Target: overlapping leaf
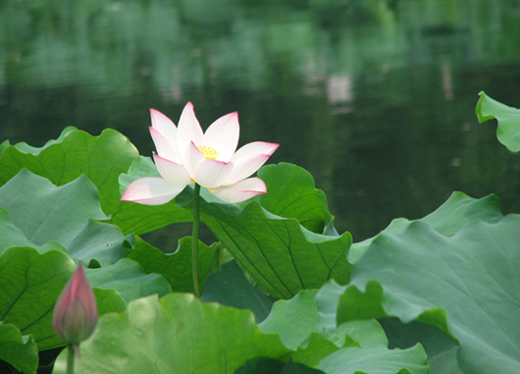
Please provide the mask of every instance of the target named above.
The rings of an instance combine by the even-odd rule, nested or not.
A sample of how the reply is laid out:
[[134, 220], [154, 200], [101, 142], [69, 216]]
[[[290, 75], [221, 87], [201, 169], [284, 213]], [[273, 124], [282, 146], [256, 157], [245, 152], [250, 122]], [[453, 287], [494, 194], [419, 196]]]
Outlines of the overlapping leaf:
[[400, 374], [429, 374], [429, 369], [423, 349], [420, 345], [416, 346], [406, 350], [394, 349], [396, 350], [389, 350], [383, 347], [369, 348], [365, 349], [359, 348], [344, 348], [332, 354], [324, 359], [317, 368], [328, 374], [387, 374], [391, 373]]
[[[504, 373], [517, 373], [520, 369], [520, 310], [517, 305], [520, 298], [520, 252], [517, 247], [520, 240], [520, 216], [513, 215], [497, 220], [493, 199], [469, 201], [468, 208], [475, 204], [483, 204], [479, 210], [492, 213], [475, 221], [469, 220], [450, 236], [444, 235], [429, 224], [420, 221], [409, 222], [399, 230], [384, 232], [373, 239], [363, 255], [356, 262], [352, 276], [352, 284], [341, 297], [338, 313], [338, 322], [361, 318], [370, 318], [387, 315], [399, 317], [403, 322], [418, 320], [438, 327], [450, 334], [459, 342], [459, 365], [464, 372], [481, 374]], [[452, 214], [453, 224], [460, 219], [460, 214]], [[443, 211], [445, 217], [450, 217], [448, 209]]]
[[236, 370], [234, 374], [267, 374], [265, 373], [274, 374], [323, 374], [322, 371], [300, 364], [290, 361], [286, 363], [275, 359], [263, 358], [256, 358], [249, 361], [238, 369]]
[[76, 179], [81, 175], [85, 175], [89, 178], [99, 191], [101, 205], [105, 214], [113, 214], [120, 209], [118, 179], [120, 174], [127, 171], [131, 163], [138, 155], [136, 148], [120, 133], [111, 129], [106, 130], [96, 137], [72, 128], [66, 128], [57, 140], [50, 141], [42, 148], [31, 147], [24, 143], [5, 147], [0, 157], [0, 184], [4, 184], [13, 177], [23, 168], [48, 179], [56, 185], [60, 186], [68, 183]]
[[38, 365], [38, 352], [36, 344], [32, 336], [23, 336], [17, 327], [12, 324], [5, 324], [0, 321], [0, 361], [4, 361], [8, 363], [18, 370], [26, 374], [30, 374], [35, 373]]
[[268, 188], [267, 194], [258, 195], [254, 198], [263, 208], [272, 213], [281, 217], [288, 218], [295, 218], [302, 226], [311, 231], [317, 233], [323, 233], [326, 228], [332, 223], [333, 218], [329, 211], [325, 195], [322, 190], [316, 189], [312, 175], [302, 168], [292, 164], [286, 163], [281, 163], [277, 165], [269, 165], [265, 166], [258, 171], [258, 177], [263, 180]]
[[107, 290], [115, 289], [127, 303], [137, 298], [157, 293], [160, 297], [172, 292], [171, 287], [163, 276], [156, 274], [145, 274], [141, 267], [138, 263], [132, 260], [123, 258], [114, 264], [100, 268], [92, 269], [85, 269], [85, 272], [89, 279], [92, 287]]
[[[308, 290], [302, 291], [292, 299], [277, 301], [267, 319], [258, 326], [263, 332], [278, 333], [284, 344], [295, 352], [291, 354], [291, 359], [295, 362], [318, 368], [326, 373], [335, 373], [348, 368], [353, 372], [380, 365], [379, 373], [393, 374], [403, 369], [409, 370], [410, 373], [427, 373], [426, 355], [420, 346], [406, 350], [388, 350], [388, 341], [382, 328], [375, 320], [353, 321], [337, 326], [335, 322], [331, 323], [330, 314], [336, 315], [336, 310], [338, 303], [339, 291], [344, 291], [345, 287], [340, 287], [333, 280], [318, 290]], [[335, 361], [342, 362], [342, 368], [334, 363]]]
[[249, 309], [254, 313], [257, 321], [263, 321], [268, 315], [271, 309], [274, 299], [266, 295], [251, 285], [245, 275], [236, 262], [233, 260], [220, 266], [212, 272], [206, 280], [200, 300], [206, 302], [218, 302], [223, 305], [230, 306], [240, 309]]
[[498, 140], [510, 150], [514, 152], [520, 151], [520, 110], [503, 104], [489, 97], [483, 91], [479, 93], [480, 98], [477, 104], [476, 111], [477, 116], [480, 123], [492, 119], [498, 120], [497, 135]]
[[[63, 251], [55, 250], [49, 250], [40, 255], [35, 249], [27, 247], [10, 247], [4, 251], [0, 257], [0, 320], [15, 325], [23, 335], [32, 334], [40, 350], [44, 350], [65, 345], [55, 334], [51, 326], [54, 305], [63, 288], [76, 268], [74, 261]], [[96, 296], [100, 313], [121, 310], [122, 299], [114, 290], [106, 291], [96, 289]]]
[[115, 226], [91, 220], [107, 218], [100, 209], [97, 191], [88, 178], [83, 176], [63, 186], [57, 187], [44, 178], [23, 169], [0, 188], [0, 206], [8, 212], [12, 221], [4, 213], [0, 213], [0, 225], [8, 230], [3, 231], [0, 235], [5, 236], [9, 245], [27, 245], [39, 247], [50, 241], [59, 242], [75, 258], [83, 261], [87, 264], [94, 259], [103, 265], [114, 263], [124, 255], [124, 242], [132, 239], [124, 237], [119, 229]]
[[[97, 374], [108, 373], [164, 373], [231, 374], [248, 360], [257, 357], [281, 358], [290, 352], [280, 341], [276, 335], [267, 335], [260, 332], [250, 311], [239, 310], [222, 306], [216, 303], [202, 303], [190, 294], [177, 294], [173, 293], [158, 300], [156, 295], [132, 301], [125, 312], [108, 314], [99, 319], [97, 328], [91, 338], [81, 345], [82, 358], [75, 367], [75, 373], [80, 374], [93, 373]], [[66, 352], [61, 352], [54, 369], [54, 374], [65, 373]]]
[[[147, 274], [154, 273], [161, 274], [168, 282], [173, 290], [177, 292], [193, 292], [193, 283], [191, 257], [191, 237], [186, 237], [179, 240], [178, 247], [174, 253], [167, 254], [154, 247], [148, 243], [137, 237], [135, 243], [135, 249], [129, 249], [125, 256], [138, 262]], [[209, 247], [199, 241], [199, 274], [202, 288], [210, 273], [217, 267], [217, 243]]]

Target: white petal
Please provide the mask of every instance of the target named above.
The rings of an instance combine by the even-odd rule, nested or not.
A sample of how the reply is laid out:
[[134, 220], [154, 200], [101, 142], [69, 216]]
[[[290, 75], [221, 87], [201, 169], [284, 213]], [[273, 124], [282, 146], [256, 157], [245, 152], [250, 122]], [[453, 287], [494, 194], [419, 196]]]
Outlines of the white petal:
[[208, 159], [202, 162], [199, 166], [197, 170], [194, 178], [197, 183], [204, 187], [209, 188], [214, 188], [222, 185], [227, 179], [233, 170], [234, 166], [232, 163], [226, 163], [221, 161], [213, 160]]
[[172, 145], [176, 145], [177, 141], [177, 128], [173, 122], [167, 117], [162, 113], [154, 109], [150, 109], [150, 113], [151, 117], [152, 127], [162, 134]]
[[272, 155], [276, 150], [280, 144], [257, 141], [257, 142], [248, 143], [242, 147], [236, 152], [231, 161], [235, 162], [237, 160], [241, 158], [246, 158], [255, 155], [259, 154], [263, 154]]
[[184, 166], [161, 157], [161, 156], [154, 154], [154, 159], [157, 167], [162, 177], [168, 182], [174, 185], [181, 185], [185, 186], [191, 183], [191, 179], [190, 175]]
[[267, 161], [270, 156], [266, 154], [258, 154], [245, 158], [241, 158], [235, 162], [235, 166], [227, 181], [226, 182], [231, 184], [246, 179], [254, 173]]
[[172, 143], [159, 131], [153, 127], [150, 127], [149, 129], [154, 143], [156, 147], [158, 155], [171, 161], [178, 163], [182, 163], [182, 160], [178, 151], [176, 142]]
[[256, 195], [266, 193], [267, 191], [265, 183], [259, 178], [252, 178], [227, 186], [211, 189], [208, 190], [222, 200], [229, 203], [235, 203], [243, 201], [248, 199]]
[[234, 112], [221, 117], [211, 124], [204, 134], [203, 140], [201, 145], [209, 146], [219, 152], [219, 156], [217, 160], [228, 162], [230, 160], [237, 148], [239, 138], [240, 128], [238, 118], [238, 113]]
[[192, 179], [194, 179], [198, 168], [201, 163], [206, 160], [204, 156], [201, 151], [197, 148], [193, 142], [190, 142], [188, 145], [183, 158], [184, 162], [184, 166], [188, 171]]
[[169, 183], [164, 179], [156, 177], [149, 177], [136, 180], [129, 185], [122, 196], [121, 201], [130, 201], [147, 205], [161, 205], [170, 201], [180, 193], [186, 186], [176, 186]]
[[177, 139], [178, 148], [181, 154], [183, 155], [190, 142], [194, 141], [193, 142], [197, 145], [201, 145], [203, 138], [203, 132], [201, 127], [196, 117], [194, 112], [192, 103], [188, 102], [184, 108], [181, 114], [178, 126]]

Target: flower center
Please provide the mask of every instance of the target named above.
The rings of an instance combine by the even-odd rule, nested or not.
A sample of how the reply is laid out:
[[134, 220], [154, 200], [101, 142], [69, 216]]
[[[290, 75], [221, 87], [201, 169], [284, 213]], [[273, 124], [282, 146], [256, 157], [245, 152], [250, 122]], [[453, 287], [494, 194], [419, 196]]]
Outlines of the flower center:
[[212, 160], [216, 159], [219, 155], [219, 152], [212, 148], [208, 146], [197, 146], [197, 147], [202, 153], [205, 157], [206, 159], [210, 159]]

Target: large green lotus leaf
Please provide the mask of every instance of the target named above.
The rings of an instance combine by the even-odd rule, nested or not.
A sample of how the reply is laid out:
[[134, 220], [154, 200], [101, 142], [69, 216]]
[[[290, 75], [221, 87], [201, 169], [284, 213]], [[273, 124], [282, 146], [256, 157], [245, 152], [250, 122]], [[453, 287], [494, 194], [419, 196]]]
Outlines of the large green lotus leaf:
[[311, 232], [300, 225], [296, 219], [280, 217], [270, 213], [254, 201], [242, 209], [226, 204], [207, 203], [203, 201], [201, 205], [201, 217], [204, 222], [244, 269], [258, 281], [259, 285], [274, 297], [287, 298], [293, 296], [303, 289], [319, 288], [328, 280], [332, 278], [341, 283], [348, 283], [351, 265], [346, 261], [346, 254], [352, 241], [350, 233], [346, 233], [341, 236], [327, 236]]
[[[21, 152], [36, 155], [40, 154], [42, 150], [54, 144], [61, 143], [66, 135], [71, 132], [79, 130], [73, 126], [68, 126], [64, 128], [58, 138], [49, 140], [41, 147], [35, 147], [30, 145], [25, 142], [18, 142], [13, 146]], [[7, 140], [3, 143], [6, 143], [5, 147], [9, 146], [10, 144], [9, 140]], [[3, 147], [2, 150], [3, 152]]]
[[[40, 350], [44, 350], [65, 345], [56, 335], [51, 326], [54, 305], [63, 288], [76, 268], [74, 261], [65, 252], [57, 250], [49, 250], [40, 255], [36, 249], [28, 247], [10, 247], [5, 250], [0, 257], [0, 320], [13, 324], [25, 335], [32, 334]], [[102, 290], [94, 289], [100, 314], [124, 309], [125, 305], [123, 300], [115, 290]]]
[[383, 347], [367, 348], [360, 348], [350, 347], [341, 349], [322, 360], [320, 364], [317, 368], [328, 374], [429, 374], [429, 368], [426, 361], [426, 356], [421, 346], [417, 344], [415, 347], [404, 350], [397, 349], [389, 350]]
[[300, 224], [307, 229], [313, 232], [322, 233], [327, 225], [332, 221], [333, 217], [329, 212], [325, 195], [322, 191], [315, 188], [314, 180], [310, 173], [304, 169], [295, 165], [287, 163], [281, 163], [277, 165], [268, 165], [261, 168], [258, 172], [258, 177], [262, 179], [266, 184], [267, 188], [267, 194], [257, 195], [253, 200], [259, 202], [261, 206], [270, 212], [281, 217], [297, 219]]
[[200, 300], [204, 302], [218, 302], [223, 305], [234, 307], [240, 309], [250, 309], [255, 315], [257, 322], [261, 322], [268, 316], [274, 301], [274, 299], [266, 295], [253, 286], [248, 280], [236, 261], [233, 260], [220, 266], [212, 272], [206, 280]]
[[[290, 352], [276, 335], [267, 335], [260, 332], [250, 311], [240, 310], [223, 306], [216, 303], [202, 303], [191, 294], [180, 294], [172, 293], [158, 300], [156, 295], [132, 301], [125, 312], [108, 314], [100, 318], [96, 330], [92, 336], [81, 345], [82, 359], [76, 362], [75, 374], [93, 373], [97, 374], [110, 373], [114, 374], [169, 373], [181, 374], [188, 373], [206, 374], [232, 373], [250, 359], [257, 357], [281, 358]], [[53, 373], [65, 373], [66, 352], [62, 352], [58, 358]]]
[[405, 323], [416, 320], [436, 326], [448, 333], [459, 343], [459, 365], [463, 372], [479, 374], [518, 373], [520, 369], [520, 310], [517, 305], [520, 298], [520, 252], [517, 247], [520, 240], [520, 215], [511, 215], [494, 222], [476, 221], [462, 228], [453, 236], [444, 236], [429, 225], [421, 221], [410, 222], [407, 228], [399, 233], [381, 234], [375, 238], [363, 256], [357, 261], [352, 274], [352, 284], [340, 298], [337, 317], [338, 323], [358, 318], [372, 318], [376, 315], [396, 316]]
[[49, 141], [43, 148], [35, 148], [22, 143], [12, 146], [6, 146], [0, 157], [0, 184], [4, 184], [13, 177], [23, 168], [48, 179], [56, 185], [64, 185], [76, 179], [83, 174], [89, 178], [99, 191], [101, 205], [105, 214], [112, 214], [119, 210], [121, 204], [120, 199], [118, 178], [120, 174], [127, 171], [132, 161], [138, 157], [138, 152], [125, 136], [112, 129], [106, 129], [98, 136], [94, 136], [82, 131], [66, 128], [57, 140]]
[[27, 336], [23, 336], [18, 328], [12, 324], [5, 324], [0, 321], [0, 361], [4, 361], [8, 363], [18, 370], [26, 374], [31, 374], [35, 373], [38, 366], [38, 350], [32, 335]]
[[[420, 220], [427, 223], [437, 231], [446, 236], [454, 236], [459, 230], [473, 222], [479, 221], [492, 222], [498, 222], [503, 216], [500, 210], [498, 198], [494, 195], [490, 195], [479, 199], [472, 198], [461, 192], [453, 192], [446, 202], [433, 212]], [[374, 239], [373, 237], [361, 242], [352, 244], [348, 257], [350, 262], [355, 262], [371, 244]], [[382, 231], [387, 234], [398, 234], [404, 231], [410, 223], [408, 219], [400, 218], [392, 221], [388, 227]]]
[[150, 295], [156, 293], [161, 297], [172, 292], [171, 287], [163, 276], [156, 274], [145, 274], [139, 264], [132, 260], [123, 258], [114, 264], [94, 269], [85, 269], [85, 272], [88, 277], [92, 287], [106, 290], [111, 289], [116, 289], [127, 303], [137, 298]]
[[[135, 249], [128, 249], [124, 257], [137, 261], [140, 265], [146, 274], [155, 273], [160, 274], [167, 280], [170, 285], [172, 290], [178, 292], [193, 292], [193, 283], [191, 257], [191, 237], [184, 237], [179, 240], [177, 250], [173, 253], [167, 254], [136, 236], [135, 243]], [[210, 273], [217, 267], [217, 258], [218, 256], [216, 243], [209, 247], [199, 241], [199, 248], [198, 252], [199, 262], [199, 274], [202, 288]]]
[[[166, 204], [155, 206], [151, 206], [130, 202], [123, 202], [119, 211], [113, 215], [111, 222], [119, 226], [125, 234], [132, 232], [137, 235], [141, 235], [161, 228], [173, 223], [184, 222], [191, 222], [193, 218], [193, 213], [189, 210], [180, 207], [175, 203], [178, 198]], [[120, 195], [122, 195], [130, 183], [140, 178], [149, 177], [161, 177], [155, 165], [149, 157], [140, 156], [133, 162], [128, 171], [128, 174], [121, 174], [119, 178], [120, 188]]]
[[497, 135], [498, 140], [510, 150], [514, 152], [520, 151], [520, 110], [503, 104], [491, 98], [482, 91], [479, 94], [479, 99], [476, 108], [476, 113], [480, 123], [492, 119], [498, 120]]
[[107, 219], [100, 208], [97, 190], [89, 179], [83, 176], [63, 186], [56, 187], [48, 180], [23, 169], [0, 188], [0, 207], [4, 208], [12, 218], [15, 228], [13, 228], [5, 214], [1, 214], [0, 226], [2, 224], [9, 229], [1, 234], [10, 237], [9, 245], [28, 245], [27, 240], [31, 242], [30, 246], [41, 246], [50, 241], [59, 242], [75, 258], [88, 263], [93, 259], [104, 265], [116, 262], [124, 253], [124, 242], [132, 239], [123, 236], [118, 227], [110, 224], [96, 222], [91, 219]]

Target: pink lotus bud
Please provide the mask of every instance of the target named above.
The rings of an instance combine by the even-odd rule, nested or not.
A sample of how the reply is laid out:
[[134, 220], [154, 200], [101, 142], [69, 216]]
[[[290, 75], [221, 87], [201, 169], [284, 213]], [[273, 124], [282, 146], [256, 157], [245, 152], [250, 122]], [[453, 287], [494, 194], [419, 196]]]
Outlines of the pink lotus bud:
[[75, 346], [77, 354], [79, 355], [78, 344], [82, 341], [87, 339], [93, 332], [97, 323], [98, 313], [95, 297], [91, 287], [81, 264], [80, 264], [75, 272], [61, 293], [56, 304], [54, 312], [54, 316], [52, 325], [57, 335], [67, 343]]

